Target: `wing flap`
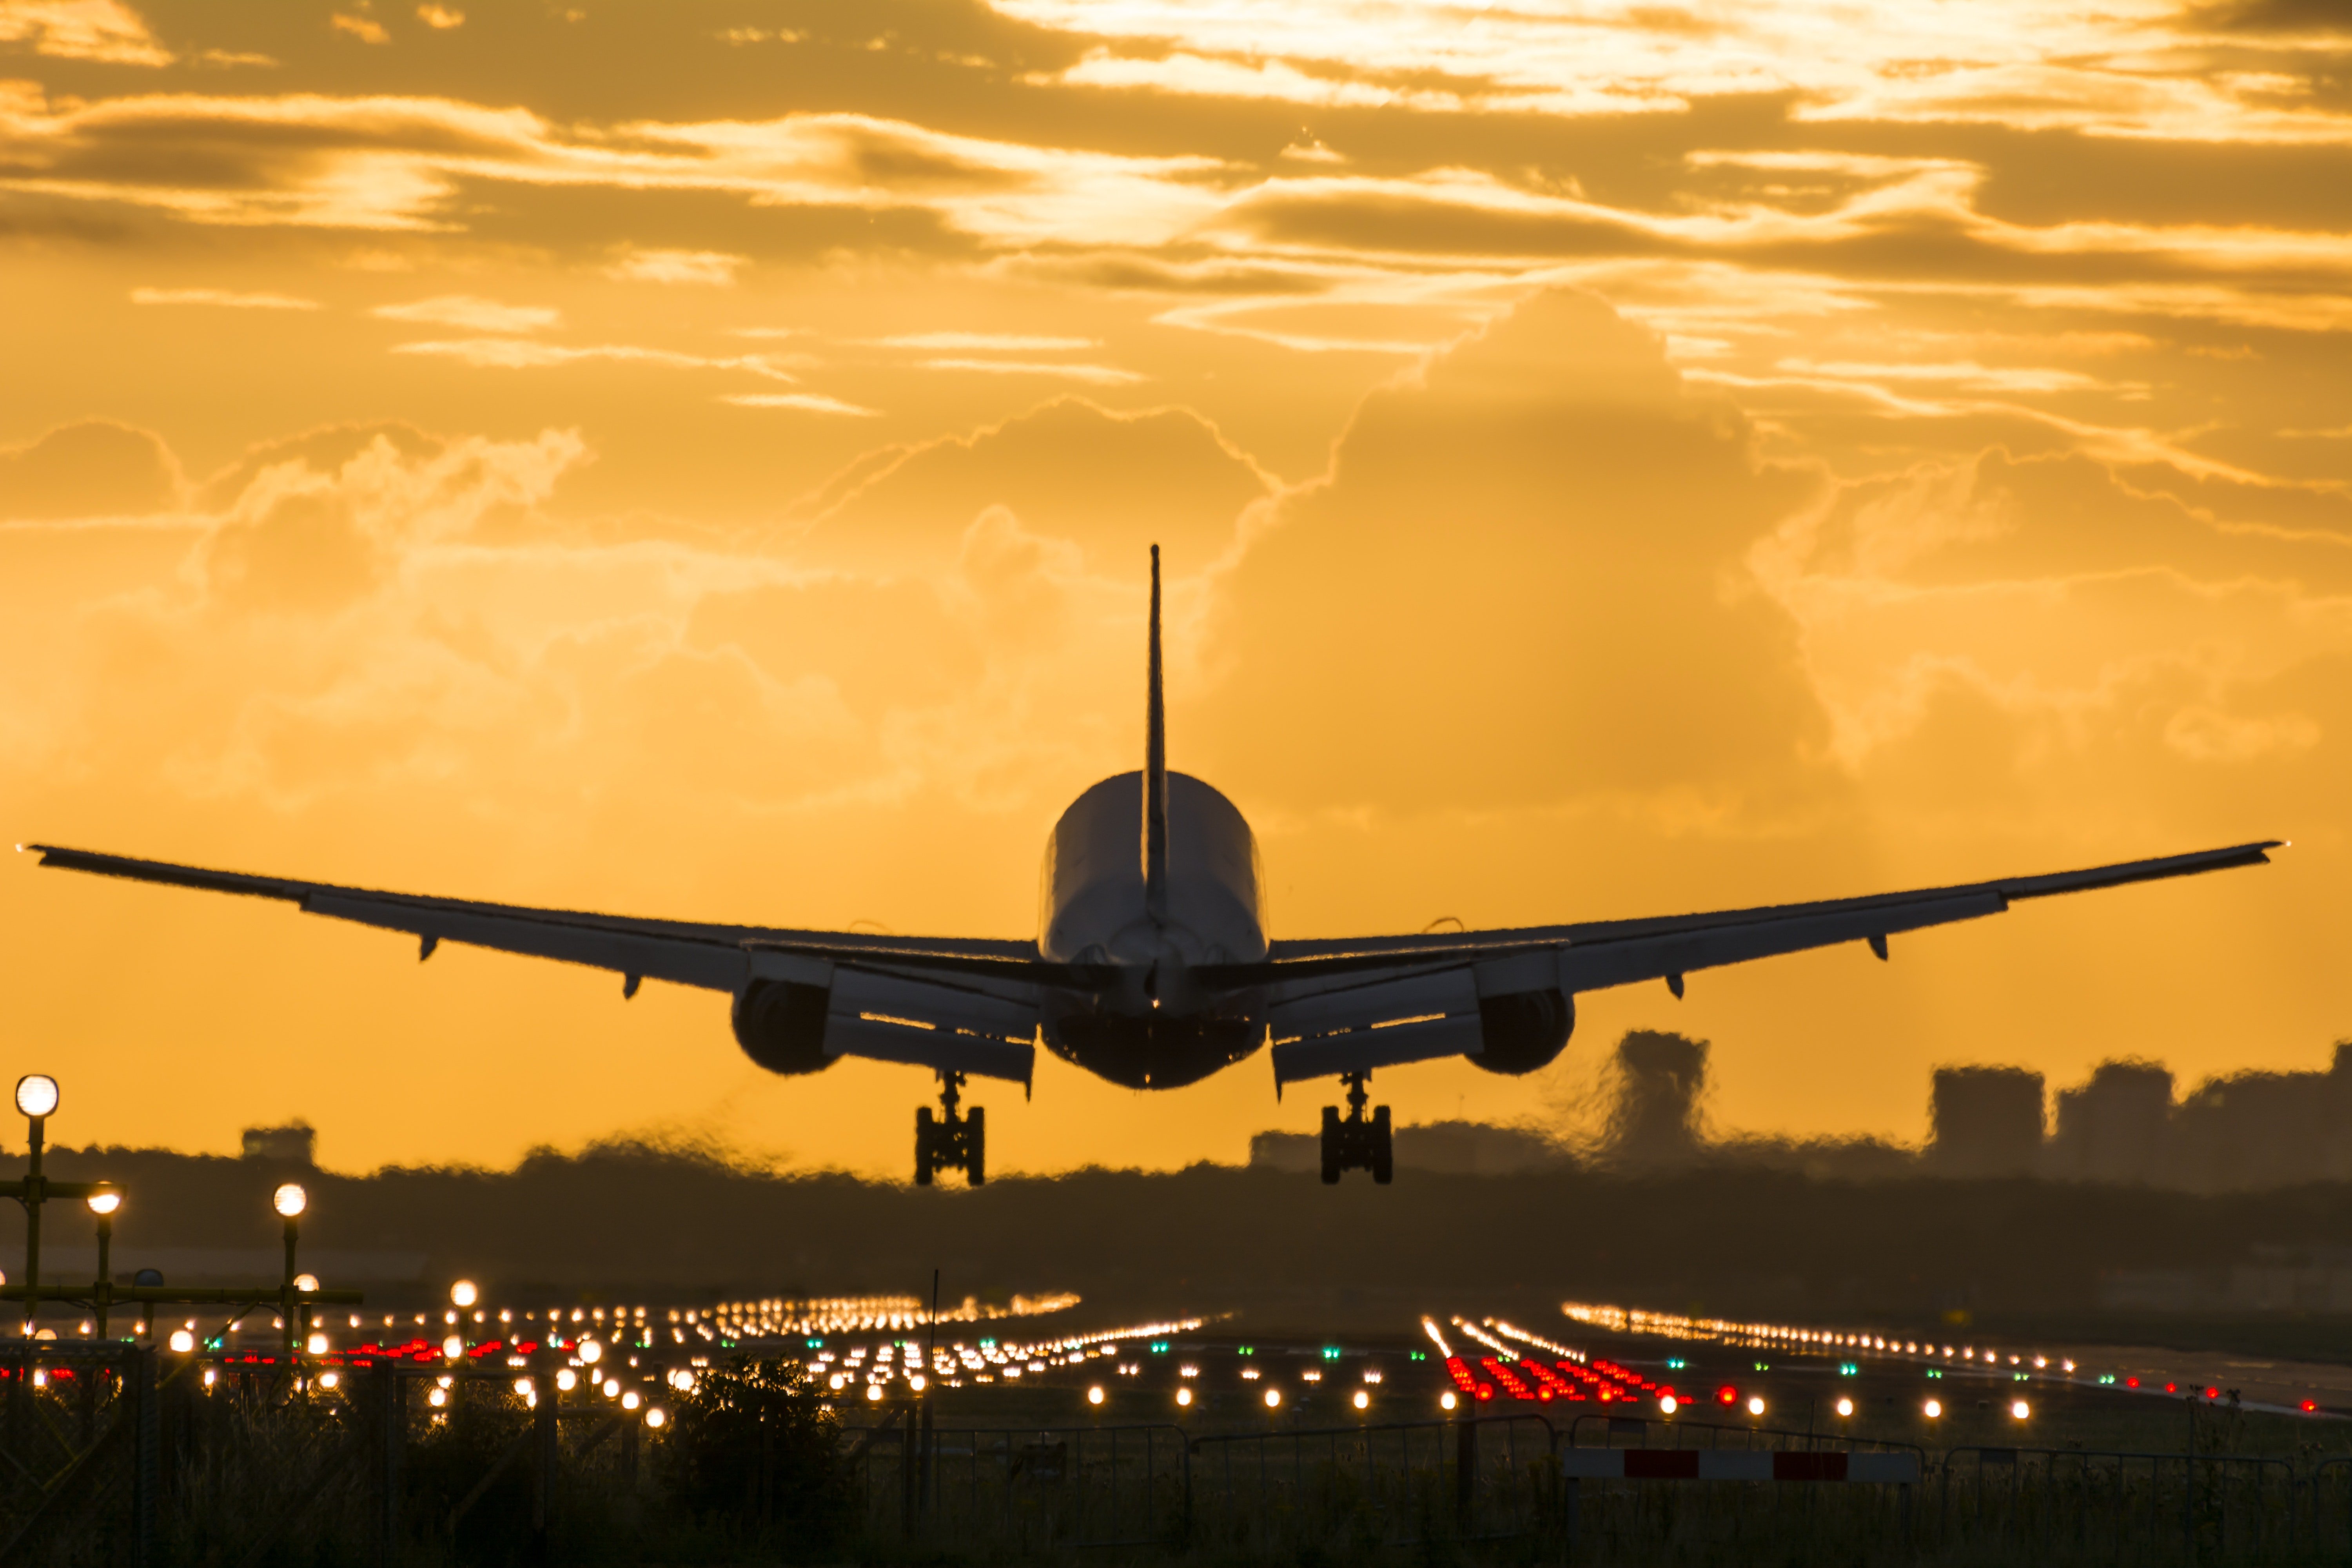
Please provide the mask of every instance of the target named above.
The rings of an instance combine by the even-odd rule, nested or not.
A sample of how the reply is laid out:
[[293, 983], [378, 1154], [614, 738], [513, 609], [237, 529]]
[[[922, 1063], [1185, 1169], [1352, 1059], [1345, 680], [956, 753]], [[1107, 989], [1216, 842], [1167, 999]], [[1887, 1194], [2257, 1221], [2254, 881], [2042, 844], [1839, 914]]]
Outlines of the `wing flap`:
[[447, 941], [523, 955], [548, 958], [721, 992], [737, 991], [748, 977], [748, 958], [740, 947], [571, 926], [553, 922], [478, 912], [428, 909], [340, 893], [318, 892], [304, 895], [299, 903], [305, 911], [415, 935], [429, 942]]

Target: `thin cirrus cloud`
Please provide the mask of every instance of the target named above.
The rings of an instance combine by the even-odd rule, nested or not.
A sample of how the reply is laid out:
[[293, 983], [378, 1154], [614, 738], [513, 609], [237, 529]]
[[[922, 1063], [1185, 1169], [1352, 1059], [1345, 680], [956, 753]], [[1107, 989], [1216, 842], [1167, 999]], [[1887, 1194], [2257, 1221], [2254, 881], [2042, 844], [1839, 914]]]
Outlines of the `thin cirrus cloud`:
[[1058, 378], [1096, 385], [1127, 384], [1148, 379], [1139, 373], [1108, 366], [1072, 363], [1002, 360], [964, 357], [940, 357], [920, 361], [921, 368], [937, 371]]
[[733, 394], [721, 395], [720, 401], [741, 407], [787, 410], [844, 416], [877, 417], [879, 411], [819, 394]]
[[638, 345], [616, 344], [563, 345], [520, 338], [482, 337], [467, 339], [411, 342], [394, 346], [392, 353], [453, 360], [470, 367], [509, 370], [541, 369], [598, 362], [635, 363], [669, 368], [735, 371], [789, 384], [799, 379], [760, 355], [708, 356]]
[[981, 352], [1036, 353], [1086, 350], [1101, 346], [1098, 340], [1089, 338], [953, 331], [891, 336], [872, 340], [877, 346], [937, 353]]
[[321, 308], [319, 301], [275, 292], [247, 291], [210, 288], [162, 288], [143, 287], [131, 289], [130, 297], [133, 303], [152, 306], [201, 306], [248, 310], [310, 310]]
[[739, 270], [750, 262], [749, 257], [709, 250], [634, 249], [605, 269], [606, 276], [617, 280], [651, 282], [659, 284], [719, 287], [733, 285]]
[[512, 305], [467, 295], [445, 295], [405, 303], [377, 306], [369, 312], [376, 317], [397, 321], [448, 326], [488, 333], [516, 333], [552, 327], [561, 323], [561, 311], [552, 307]]

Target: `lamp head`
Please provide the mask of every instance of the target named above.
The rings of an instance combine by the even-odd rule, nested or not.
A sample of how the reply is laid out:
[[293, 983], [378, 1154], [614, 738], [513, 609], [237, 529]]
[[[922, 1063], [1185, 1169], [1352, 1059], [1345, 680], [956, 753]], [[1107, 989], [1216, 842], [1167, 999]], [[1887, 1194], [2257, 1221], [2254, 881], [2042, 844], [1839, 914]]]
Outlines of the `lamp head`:
[[93, 1213], [102, 1217], [110, 1217], [119, 1210], [122, 1202], [122, 1194], [113, 1191], [103, 1191], [90, 1194], [86, 1201], [89, 1207]]
[[33, 1074], [20, 1078], [16, 1089], [16, 1104], [19, 1111], [29, 1118], [46, 1118], [57, 1110], [60, 1098], [58, 1087], [55, 1079], [47, 1075]]
[[320, 1289], [320, 1279], [313, 1274], [304, 1273], [297, 1276], [294, 1282], [297, 1291], [314, 1292]]
[[470, 1309], [478, 1299], [478, 1291], [475, 1283], [468, 1279], [459, 1279], [451, 1286], [449, 1295], [451, 1302], [459, 1309]]
[[272, 1205], [277, 1213], [289, 1220], [301, 1215], [307, 1206], [307, 1194], [301, 1184], [288, 1182], [278, 1186], [273, 1194]]

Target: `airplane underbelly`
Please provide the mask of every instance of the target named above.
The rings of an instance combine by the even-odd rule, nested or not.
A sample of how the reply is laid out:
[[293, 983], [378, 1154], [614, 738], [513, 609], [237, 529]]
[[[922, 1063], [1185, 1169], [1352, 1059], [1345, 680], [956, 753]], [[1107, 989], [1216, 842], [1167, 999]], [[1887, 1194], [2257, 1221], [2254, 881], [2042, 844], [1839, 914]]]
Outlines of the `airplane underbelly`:
[[1241, 1005], [1210, 1014], [1136, 1016], [1110, 1010], [1090, 997], [1064, 995], [1048, 999], [1042, 1022], [1045, 1042], [1057, 1056], [1106, 1080], [1136, 1089], [1174, 1089], [1192, 1084], [1252, 1054], [1266, 1042], [1266, 1026], [1255, 1007]]

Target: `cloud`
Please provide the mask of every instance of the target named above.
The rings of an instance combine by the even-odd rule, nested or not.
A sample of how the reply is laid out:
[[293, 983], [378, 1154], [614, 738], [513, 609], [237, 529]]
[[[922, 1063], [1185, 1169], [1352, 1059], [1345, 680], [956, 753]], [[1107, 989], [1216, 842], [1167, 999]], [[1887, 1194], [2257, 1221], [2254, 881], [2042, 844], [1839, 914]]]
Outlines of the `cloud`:
[[551, 307], [517, 306], [466, 295], [446, 295], [405, 303], [376, 306], [369, 313], [386, 320], [442, 325], [490, 333], [510, 333], [530, 331], [560, 324], [561, 311]]
[[355, 37], [370, 45], [381, 46], [390, 43], [390, 34], [380, 23], [365, 17], [336, 13], [331, 16], [331, 26], [335, 30]]
[[633, 250], [606, 270], [606, 275], [620, 280], [677, 285], [727, 286], [734, 284], [737, 272], [751, 260], [747, 257], [711, 251], [648, 249]]
[[129, 298], [138, 305], [196, 305], [239, 309], [287, 310], [307, 310], [320, 309], [318, 301], [273, 292], [250, 292], [205, 288], [133, 288]]
[[810, 563], [856, 571], [941, 573], [964, 547], [966, 531], [984, 511], [1000, 509], [1026, 536], [1065, 547], [1086, 571], [1129, 586], [1150, 544], [1163, 544], [1172, 572], [1191, 576], [1232, 550], [1244, 512], [1276, 492], [1279, 484], [1207, 422], [1184, 408], [1118, 413], [1066, 395], [978, 432], [866, 455], [800, 503], [809, 531], [798, 550]]
[[937, 353], [1003, 353], [1078, 351], [1100, 346], [1097, 340], [1088, 338], [951, 331], [884, 337], [872, 341], [878, 346]]
[[708, 369], [742, 372], [766, 380], [792, 382], [799, 379], [760, 355], [709, 356], [645, 346], [623, 344], [564, 345], [519, 338], [488, 337], [456, 340], [415, 342], [394, 345], [391, 353], [451, 359], [472, 367], [517, 370], [558, 367], [593, 362], [628, 363], [684, 369]]
[[976, 358], [929, 358], [919, 363], [926, 370], [1047, 377], [1070, 380], [1098, 385], [1128, 384], [1147, 379], [1138, 373], [1108, 366], [1071, 363], [974, 359]]
[[723, 395], [719, 400], [738, 406], [784, 409], [804, 412], [860, 417], [876, 417], [879, 412], [819, 394], [736, 394]]
[[461, 11], [436, 4], [425, 4], [417, 6], [415, 14], [427, 26], [436, 30], [450, 30], [463, 26], [466, 21], [466, 15]]
[[142, 17], [119, 0], [10, 0], [0, 7], [0, 42], [27, 45], [35, 54], [57, 58], [156, 68], [171, 64], [173, 57], [153, 37]]
[[86, 421], [55, 427], [27, 445], [0, 447], [0, 521], [160, 514], [178, 509], [185, 484], [177, 460], [162, 440], [151, 432], [111, 421]]
[[1758, 463], [1749, 426], [1732, 405], [1683, 384], [1653, 337], [1581, 293], [1545, 292], [1367, 399], [1335, 447], [1328, 478], [1285, 496], [1257, 522], [1220, 599], [1221, 690], [1247, 691], [1287, 716], [1278, 736], [1243, 736], [1226, 705], [1213, 705], [1214, 753], [1225, 775], [1296, 810], [1378, 804], [1391, 811], [1581, 801], [1710, 832], [1775, 831], [1837, 783], [1804, 759], [1828, 734], [1801, 658], [1797, 624], [1746, 575], [1744, 551], [1808, 494], [1810, 479]]

